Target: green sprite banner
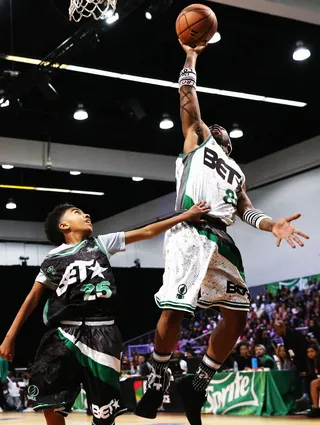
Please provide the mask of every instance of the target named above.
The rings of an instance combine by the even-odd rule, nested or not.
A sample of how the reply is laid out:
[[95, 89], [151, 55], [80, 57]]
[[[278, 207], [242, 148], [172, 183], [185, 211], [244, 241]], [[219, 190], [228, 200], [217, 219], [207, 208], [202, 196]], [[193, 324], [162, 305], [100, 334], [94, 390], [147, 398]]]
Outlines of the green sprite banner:
[[211, 382], [208, 388], [208, 394], [207, 401], [203, 408], [203, 413], [225, 414], [236, 415], [256, 415], [261, 416], [264, 398], [265, 382], [266, 377], [264, 373], [238, 373], [230, 373], [226, 375], [225, 373], [216, 374], [214, 378]]
[[267, 289], [270, 293], [275, 294], [276, 294], [279, 288], [284, 287], [288, 287], [291, 291], [296, 286], [301, 290], [305, 289], [308, 285], [309, 280], [310, 281], [320, 281], [320, 274], [315, 275], [307, 276], [304, 277], [288, 280], [267, 284]]

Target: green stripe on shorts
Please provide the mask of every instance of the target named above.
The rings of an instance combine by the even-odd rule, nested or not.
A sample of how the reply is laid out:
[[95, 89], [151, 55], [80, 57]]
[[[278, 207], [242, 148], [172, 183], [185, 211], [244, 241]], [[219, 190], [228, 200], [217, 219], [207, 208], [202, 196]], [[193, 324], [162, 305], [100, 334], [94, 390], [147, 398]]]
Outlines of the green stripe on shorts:
[[78, 347], [71, 341], [63, 335], [61, 331], [57, 328], [59, 338], [63, 341], [69, 350], [73, 352], [76, 356], [81, 365], [87, 368], [89, 368], [93, 375], [102, 381], [106, 382], [110, 385], [114, 387], [115, 389], [120, 390], [120, 383], [119, 379], [120, 377], [120, 373], [114, 369], [105, 365], [98, 363], [88, 356], [82, 353]]
[[167, 308], [169, 309], [173, 309], [187, 312], [193, 314], [194, 314], [195, 307], [191, 306], [193, 305], [182, 303], [177, 303], [173, 301], [167, 300], [169, 301], [162, 301], [158, 298], [160, 297], [155, 296], [155, 300], [158, 307], [163, 309]]

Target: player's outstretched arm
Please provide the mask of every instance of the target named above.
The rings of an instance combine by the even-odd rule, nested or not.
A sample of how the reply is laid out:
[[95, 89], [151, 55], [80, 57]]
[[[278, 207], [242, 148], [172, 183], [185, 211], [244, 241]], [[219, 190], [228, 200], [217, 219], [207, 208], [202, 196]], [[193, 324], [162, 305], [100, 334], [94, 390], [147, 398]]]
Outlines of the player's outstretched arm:
[[310, 239], [308, 235], [300, 231], [291, 225], [291, 221], [298, 219], [302, 214], [294, 214], [291, 216], [282, 218], [276, 221], [266, 215], [261, 211], [254, 208], [249, 198], [246, 193], [246, 189], [244, 185], [238, 197], [237, 215], [246, 223], [261, 230], [272, 232], [277, 239], [277, 247], [280, 246], [282, 239], [285, 239], [292, 248], [296, 248], [295, 243], [302, 247], [305, 245], [297, 235], [301, 236], [306, 239]]
[[206, 221], [201, 218], [201, 217], [206, 214], [210, 211], [210, 207], [204, 202], [200, 202], [188, 210], [179, 215], [173, 217], [166, 220], [161, 221], [136, 230], [125, 232], [125, 245], [132, 243], [143, 240], [154, 238], [160, 234], [165, 232], [174, 226], [184, 221], [202, 222]]
[[0, 347], [0, 357], [1, 357], [11, 362], [13, 361], [15, 352], [15, 340], [23, 324], [38, 304], [41, 297], [45, 289], [44, 285], [39, 282], [35, 282], [32, 288], [21, 307], [14, 320], [7, 334]]
[[201, 45], [194, 48], [184, 44], [179, 41], [186, 54], [186, 59], [183, 70], [181, 71], [179, 79], [180, 105], [180, 114], [183, 134], [185, 138], [184, 149], [184, 153], [188, 153], [195, 149], [199, 145], [210, 135], [210, 129], [202, 122], [199, 104], [196, 89], [197, 74], [196, 73], [196, 63], [198, 55], [206, 48], [207, 44]]

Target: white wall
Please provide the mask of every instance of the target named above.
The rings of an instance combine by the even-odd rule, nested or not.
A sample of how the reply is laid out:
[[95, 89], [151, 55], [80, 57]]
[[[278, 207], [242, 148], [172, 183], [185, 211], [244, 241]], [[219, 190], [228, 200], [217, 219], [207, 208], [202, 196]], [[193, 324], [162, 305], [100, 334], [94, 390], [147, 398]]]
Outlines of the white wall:
[[309, 240], [305, 242], [305, 247], [292, 249], [286, 242], [282, 242], [282, 246], [278, 249], [275, 244], [276, 240], [273, 235], [250, 228], [239, 220], [234, 227], [230, 228], [230, 233], [235, 240], [242, 253], [248, 284], [254, 286], [279, 280], [320, 273], [320, 168], [250, 192], [249, 195], [255, 206], [274, 218], [278, 218], [300, 212], [303, 216], [292, 225], [311, 236]]
[[[304, 248], [291, 249], [284, 241], [280, 248], [276, 247], [273, 235], [252, 228], [238, 220], [229, 230], [236, 243], [241, 250], [249, 286], [255, 286], [275, 281], [320, 273], [320, 168], [256, 190], [250, 191], [249, 195], [254, 205], [273, 217], [278, 218], [298, 212], [303, 216], [293, 225], [310, 235], [310, 240], [306, 241]], [[139, 257], [142, 267], [148, 267], [163, 268], [163, 262], [162, 251], [163, 235], [154, 239], [128, 246], [127, 252], [118, 254], [113, 257], [111, 262], [114, 267], [132, 267], [135, 259]], [[144, 212], [156, 210], [159, 216], [166, 211], [172, 210], [173, 195], [166, 196], [103, 221], [97, 230], [103, 233], [128, 229], [128, 220], [134, 226], [145, 221]], [[19, 264], [19, 255], [30, 256], [29, 265], [39, 265], [46, 252], [50, 249], [50, 246], [30, 244], [0, 243], [0, 264]]]

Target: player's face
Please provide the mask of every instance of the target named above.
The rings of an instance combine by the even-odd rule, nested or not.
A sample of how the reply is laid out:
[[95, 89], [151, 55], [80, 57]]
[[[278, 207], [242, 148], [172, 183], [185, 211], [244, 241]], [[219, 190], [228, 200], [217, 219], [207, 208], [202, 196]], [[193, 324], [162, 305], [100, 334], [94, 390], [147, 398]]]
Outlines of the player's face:
[[214, 124], [214, 125], [210, 127], [210, 130], [212, 135], [216, 141], [222, 148], [228, 156], [231, 154], [232, 149], [232, 145], [228, 132], [222, 127], [216, 124]]
[[76, 207], [67, 209], [61, 218], [59, 226], [62, 231], [67, 232], [78, 232], [82, 233], [84, 237], [89, 237], [93, 230], [93, 227], [91, 222], [90, 215], [85, 213]]

